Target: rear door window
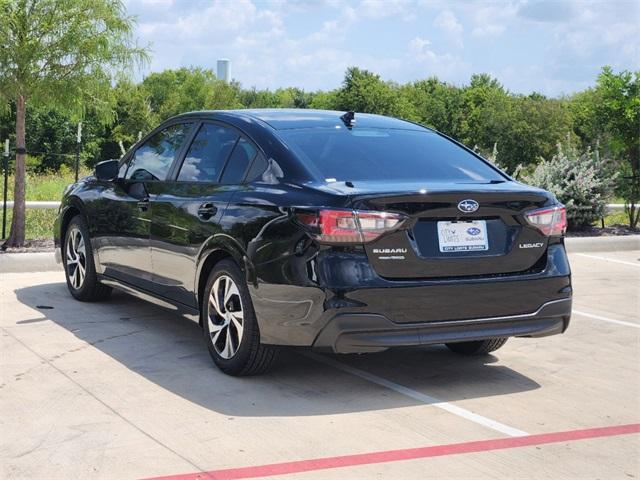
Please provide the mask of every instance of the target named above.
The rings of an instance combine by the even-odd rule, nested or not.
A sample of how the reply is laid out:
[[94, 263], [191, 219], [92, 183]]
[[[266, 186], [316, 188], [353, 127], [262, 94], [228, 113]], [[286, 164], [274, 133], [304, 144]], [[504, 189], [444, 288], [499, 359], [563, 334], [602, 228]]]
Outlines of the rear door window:
[[241, 137], [237, 143], [225, 168], [222, 178], [222, 183], [231, 184], [236, 184], [241, 183], [244, 179], [246, 171], [256, 155], [257, 150], [249, 141], [242, 137]]
[[239, 134], [231, 128], [216, 124], [202, 124], [185, 157], [178, 176], [178, 181], [201, 182], [217, 182], [227, 159], [239, 138]]
[[247, 171], [246, 180], [247, 182], [251, 182], [256, 181], [261, 178], [267, 168], [268, 164], [263, 154], [259, 152], [254, 159], [248, 172]]
[[172, 164], [176, 158], [192, 125], [193, 124], [177, 124], [168, 127], [155, 134], [143, 143], [135, 152], [126, 173], [126, 178], [135, 181], [152, 181], [165, 180]]

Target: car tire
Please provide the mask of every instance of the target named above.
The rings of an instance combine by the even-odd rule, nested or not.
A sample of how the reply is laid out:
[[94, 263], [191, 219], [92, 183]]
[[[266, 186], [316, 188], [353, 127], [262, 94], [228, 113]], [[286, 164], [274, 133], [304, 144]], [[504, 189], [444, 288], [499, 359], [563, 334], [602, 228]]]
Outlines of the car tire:
[[97, 276], [92, 248], [86, 222], [81, 215], [77, 215], [69, 222], [61, 243], [62, 256], [67, 286], [72, 296], [79, 301], [92, 302], [108, 299], [113, 289], [101, 283]]
[[277, 347], [261, 344], [259, 328], [247, 286], [240, 268], [232, 260], [222, 260], [215, 267], [209, 276], [201, 303], [204, 335], [208, 350], [214, 362], [221, 371], [232, 376], [247, 376], [265, 373], [274, 363], [278, 352]]
[[452, 351], [459, 354], [468, 355], [484, 355], [494, 351], [502, 347], [507, 342], [507, 338], [496, 338], [494, 339], [487, 339], [478, 341], [474, 341], [454, 343], [447, 343], [446, 346]]

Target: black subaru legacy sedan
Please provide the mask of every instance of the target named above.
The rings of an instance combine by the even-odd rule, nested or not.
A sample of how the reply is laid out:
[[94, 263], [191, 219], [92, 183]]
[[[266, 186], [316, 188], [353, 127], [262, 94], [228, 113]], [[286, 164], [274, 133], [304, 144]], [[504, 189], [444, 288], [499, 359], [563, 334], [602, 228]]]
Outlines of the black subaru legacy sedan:
[[453, 351], [465, 355], [486, 354], [501, 347], [509, 337], [538, 337], [565, 332], [570, 321], [572, 292], [570, 273], [563, 237], [566, 227], [565, 208], [548, 192], [518, 183], [466, 147], [431, 129], [393, 118], [349, 112], [299, 110], [196, 111], [169, 119], [133, 146], [122, 159], [98, 163], [94, 174], [66, 188], [55, 227], [57, 254], [64, 265], [69, 292], [80, 301], [104, 300], [114, 287], [175, 310], [201, 323], [209, 353], [218, 367], [230, 376], [263, 373], [273, 362], [280, 346], [311, 347], [337, 353], [376, 352], [398, 346], [445, 344]]

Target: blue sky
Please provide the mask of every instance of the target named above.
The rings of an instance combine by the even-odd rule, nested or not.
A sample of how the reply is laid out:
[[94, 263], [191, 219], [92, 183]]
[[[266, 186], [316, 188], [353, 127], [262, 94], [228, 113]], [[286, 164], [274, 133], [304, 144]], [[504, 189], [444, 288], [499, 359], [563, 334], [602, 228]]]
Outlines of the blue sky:
[[572, 93], [592, 85], [601, 66], [610, 65], [617, 69], [640, 70], [640, 0], [597, 1], [585, 0], [507, 0], [503, 1], [385, 0], [295, 0], [125, 0], [129, 13], [138, 16], [136, 35], [140, 44], [151, 44], [153, 59], [142, 73], [184, 66], [214, 68], [218, 57], [232, 60], [232, 76], [246, 87], [270, 88], [297, 86], [306, 90], [333, 89], [340, 85], [347, 67], [356, 66], [374, 71], [386, 80], [404, 82], [435, 76], [455, 84], [467, 83], [472, 73], [490, 73], [512, 92], [525, 93], [536, 91], [553, 96]]

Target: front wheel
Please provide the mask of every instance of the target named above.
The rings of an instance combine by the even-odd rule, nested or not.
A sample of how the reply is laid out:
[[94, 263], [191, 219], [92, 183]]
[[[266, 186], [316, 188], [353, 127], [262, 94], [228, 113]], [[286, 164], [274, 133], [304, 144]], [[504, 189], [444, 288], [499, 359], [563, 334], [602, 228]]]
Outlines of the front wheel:
[[487, 339], [478, 341], [474, 341], [454, 343], [447, 343], [446, 345], [451, 351], [465, 355], [483, 355], [494, 351], [502, 347], [506, 342], [508, 338], [497, 338], [493, 339]]
[[261, 344], [258, 325], [248, 290], [241, 271], [232, 260], [224, 260], [218, 263], [210, 275], [205, 290], [205, 295], [202, 300], [201, 310], [205, 340], [210, 354], [215, 364], [226, 374], [236, 376], [245, 376], [265, 373], [275, 361], [277, 351], [275, 347]]
[[112, 289], [100, 283], [97, 277], [92, 249], [86, 223], [82, 216], [76, 215], [70, 222], [64, 236], [62, 246], [62, 254], [67, 285], [72, 296], [78, 300], [87, 302], [105, 300], [111, 293]]

